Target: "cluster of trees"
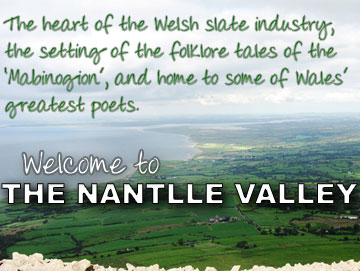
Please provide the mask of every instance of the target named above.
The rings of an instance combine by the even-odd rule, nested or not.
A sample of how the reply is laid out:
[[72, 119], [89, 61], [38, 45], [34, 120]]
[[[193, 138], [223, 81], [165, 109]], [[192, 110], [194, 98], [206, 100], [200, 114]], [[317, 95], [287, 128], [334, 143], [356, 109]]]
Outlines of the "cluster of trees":
[[173, 246], [179, 245], [182, 246], [186, 245], [184, 246], [189, 246], [194, 247], [195, 244], [193, 244], [195, 243], [188, 240], [185, 242], [183, 238], [180, 238], [177, 243], [176, 245], [176, 243], [172, 243]]
[[270, 228], [266, 230], [265, 229], [257, 228], [258, 232], [259, 230], [262, 235], [272, 234], [276, 236], [284, 236], [293, 235], [297, 235], [299, 234], [299, 230], [295, 227], [282, 227], [284, 228], [279, 227], [273, 228], [275, 229]]
[[360, 226], [359, 224], [355, 224], [352, 226], [341, 227], [337, 229], [336, 230], [333, 226], [329, 227], [321, 227], [317, 226], [312, 228], [310, 223], [307, 223], [305, 227], [306, 228], [299, 228], [295, 226], [289, 227], [277, 227], [273, 229], [269, 228], [270, 229], [265, 229], [257, 228], [260, 232], [263, 235], [272, 234], [276, 236], [283, 236], [296, 235], [300, 234], [304, 235], [304, 232], [312, 233], [312, 234], [324, 236], [322, 235], [341, 235], [348, 234], [355, 235], [360, 232]]
[[341, 227], [336, 229], [332, 226], [330, 228], [318, 227], [311, 227], [311, 225], [312, 224], [308, 223], [306, 225], [306, 230], [310, 233], [323, 236], [324, 235], [342, 235], [347, 234], [356, 235], [360, 230], [360, 226], [359, 224], [355, 224], [352, 226]]
[[131, 249], [127, 248], [123, 250], [118, 250], [116, 254], [119, 255], [129, 253], [136, 251], [138, 251], [140, 248], [136, 246], [134, 249]]
[[3, 259], [10, 258], [11, 255], [8, 255], [7, 250], [10, 247], [20, 241], [25, 240], [18, 235], [9, 235], [3, 236], [5, 235], [0, 235], [0, 259]]
[[256, 248], [257, 246], [256, 244], [250, 245], [249, 245], [247, 241], [244, 240], [244, 241], [237, 242], [236, 247], [238, 248], [245, 249]]

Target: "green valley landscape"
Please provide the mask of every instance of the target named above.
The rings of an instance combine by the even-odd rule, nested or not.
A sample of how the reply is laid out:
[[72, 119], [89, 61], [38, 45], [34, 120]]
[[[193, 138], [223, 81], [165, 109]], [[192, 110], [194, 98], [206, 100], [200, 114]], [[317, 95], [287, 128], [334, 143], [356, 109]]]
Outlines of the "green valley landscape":
[[120, 267], [128, 263], [139, 266], [146, 266], [157, 263], [167, 268], [189, 265], [201, 268], [212, 265], [220, 270], [239, 264], [244, 268], [250, 268], [254, 265], [282, 266], [287, 263], [311, 263], [315, 261], [330, 262], [353, 259], [360, 260], [360, 193], [358, 188], [353, 194], [350, 204], [344, 204], [341, 194], [334, 192], [335, 204], [256, 204], [253, 198], [249, 204], [241, 204], [233, 184], [240, 183], [245, 187], [249, 184], [270, 183], [276, 193], [279, 183], [286, 183], [288, 198], [296, 198], [298, 182], [306, 184], [308, 198], [315, 197], [317, 183], [343, 183], [347, 186], [351, 183], [360, 183], [360, 118], [333, 116], [329, 117], [287, 120], [281, 119], [250, 119], [217, 127], [216, 123], [201, 125], [158, 126], [151, 129], [157, 132], [177, 134], [188, 136], [199, 151], [190, 159], [182, 161], [162, 161], [160, 172], [153, 176], [135, 173], [127, 180], [117, 180], [117, 185], [122, 182], [141, 183], [175, 183], [178, 198], [186, 194], [186, 183], [195, 184], [197, 195], [204, 196], [204, 183], [223, 183], [223, 204], [176, 205], [166, 203], [166, 199], [157, 204], [149, 202], [141, 205], [133, 204], [77, 204], [77, 193], [73, 189], [66, 193], [67, 205], [7, 204], [3, 198], [0, 207], [0, 240], [1, 258], [9, 258], [12, 252], [28, 254], [38, 252], [49, 258], [60, 258], [68, 262], [85, 258], [95, 263]]

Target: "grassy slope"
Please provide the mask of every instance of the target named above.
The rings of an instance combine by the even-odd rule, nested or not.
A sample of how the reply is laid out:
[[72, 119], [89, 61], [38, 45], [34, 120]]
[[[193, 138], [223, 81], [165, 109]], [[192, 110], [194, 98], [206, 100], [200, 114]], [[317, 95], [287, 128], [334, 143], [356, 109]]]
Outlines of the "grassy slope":
[[[304, 226], [309, 222], [303, 217], [334, 217], [332, 211], [299, 209], [295, 211], [252, 205], [240, 206], [232, 183], [267, 182], [275, 184], [281, 181], [294, 186], [299, 181], [310, 183], [318, 181], [342, 181], [351, 178], [356, 181], [360, 166], [360, 144], [358, 140], [360, 133], [352, 125], [331, 129], [332, 133], [319, 125], [289, 129], [282, 124], [272, 128], [256, 126], [251, 130], [231, 131], [223, 132], [187, 130], [183, 128], [177, 132], [189, 135], [199, 142], [198, 146], [203, 151], [190, 161], [163, 162], [159, 176], [176, 176], [172, 180], [161, 180], [150, 177], [133, 176], [134, 182], [176, 182], [182, 190], [183, 183], [190, 182], [197, 184], [197, 192], [203, 193], [203, 182], [223, 182], [226, 195], [224, 204], [220, 206], [172, 206], [162, 203], [158, 205], [146, 204], [142, 206], [129, 205], [79, 206], [75, 203], [76, 195], [72, 192], [68, 194], [69, 202], [66, 207], [57, 207], [15, 204], [11, 206], [0, 204], [1, 238], [9, 243], [2, 242], [2, 249], [9, 253], [16, 251], [28, 254], [41, 251], [47, 257], [55, 257], [67, 260], [86, 258], [103, 265], [122, 266], [128, 262], [137, 265], [147, 265], [158, 263], [162, 266], [169, 267], [191, 265], [200, 267], [211, 266], [229, 268], [237, 263], [247, 268], [257, 264], [280, 266], [286, 263], [309, 263], [315, 261], [331, 262], [351, 259], [360, 260], [360, 250], [359, 235], [346, 231], [338, 235], [322, 235], [308, 233]], [[237, 218], [238, 222], [210, 225], [207, 221], [217, 215]], [[281, 236], [274, 236], [273, 232], [276, 227], [287, 228], [297, 228], [299, 235]], [[327, 224], [311, 222], [311, 227], [315, 230], [322, 227], [331, 227], [331, 220], [324, 220]], [[235, 247], [239, 241], [247, 241], [250, 248], [246, 249]], [[179, 245], [179, 239], [192, 242], [193, 246]], [[336, 210], [346, 214], [349, 210], [343, 206], [337, 206]], [[262, 230], [272, 230], [272, 234], [261, 235]], [[296, 225], [292, 224], [293, 219], [298, 219]], [[128, 248], [133, 252], [123, 253]]]

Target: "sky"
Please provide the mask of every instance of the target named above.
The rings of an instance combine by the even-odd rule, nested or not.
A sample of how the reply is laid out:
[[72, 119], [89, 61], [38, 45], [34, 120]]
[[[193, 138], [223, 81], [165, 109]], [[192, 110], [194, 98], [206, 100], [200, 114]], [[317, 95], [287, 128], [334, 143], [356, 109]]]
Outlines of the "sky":
[[[9, 122], [9, 117], [4, 111], [5, 105], [10, 101], [50, 99], [53, 95], [59, 100], [74, 99], [81, 95], [87, 102], [95, 100], [118, 100], [122, 95], [127, 100], [134, 100], [136, 105], [140, 110], [131, 114], [121, 113], [97, 114], [97, 120], [129, 119], [153, 116], [168, 116], [225, 114], [278, 114], [360, 112], [359, 104], [360, 100], [360, 21], [359, 16], [360, 2], [355, 0], [341, 1], [328, 0], [312, 1], [232, 1], [228, 0], [220, 1], [166, 1], [162, 0], [146, 1], [62, 1], [12, 1], [2, 6], [0, 13], [2, 22], [13, 16], [19, 15], [25, 20], [33, 19], [39, 26], [37, 30], [32, 32], [20, 31], [9, 31], [9, 25], [0, 23], [0, 61], [1, 65], [0, 84], [0, 122]], [[75, 74], [80, 70], [84, 73], [99, 72], [103, 66], [102, 81], [110, 81], [110, 88], [105, 91], [104, 86], [78, 87], [68, 93], [64, 87], [45, 86], [27, 87], [7, 84], [7, 76], [4, 72], [4, 67], [15, 68], [30, 72], [33, 67], [38, 71]], [[159, 86], [155, 84], [147, 86], [114, 86], [113, 79], [117, 73], [142, 73], [145, 68], [149, 68], [149, 77], [155, 82], [157, 69], [165, 74], [175, 72], [186, 74], [194, 73], [200, 79], [206, 69], [221, 76], [217, 86], [206, 86], [201, 82], [192, 86]], [[111, 47], [120, 46], [125, 39], [130, 42], [130, 52], [122, 62], [119, 58], [110, 58], [105, 52], [99, 64], [94, 65], [90, 59], [39, 59], [38, 54], [40, 46], [59, 46], [60, 42], [71, 42], [90, 47]], [[272, 20], [278, 13], [285, 20], [300, 19], [305, 15], [310, 20], [324, 20], [333, 22], [336, 34], [323, 41], [319, 40], [316, 32], [282, 33], [278, 32], [258, 33], [252, 30], [256, 17]], [[203, 44], [207, 46], [218, 47], [226, 46], [230, 52], [230, 57], [223, 59], [180, 59], [175, 62], [167, 55], [172, 44], [177, 39], [183, 44]], [[228, 73], [249, 73], [253, 75], [261, 73], [267, 78], [275, 72], [279, 73], [284, 66], [290, 69], [289, 79], [284, 88], [266, 83], [260, 86], [224, 86], [224, 76]], [[349, 71], [343, 76], [344, 83], [340, 86], [296, 86], [294, 78], [295, 70], [304, 71], [310, 69], [316, 72], [323, 71], [327, 73], [342, 73], [347, 66]], [[176, 32], [154, 32], [154, 17], [164, 18], [165, 14], [174, 19], [178, 16], [185, 19], [191, 16], [200, 23], [200, 31], [180, 33]], [[68, 18], [72, 20], [80, 20], [84, 14], [89, 22], [89, 31], [65, 32], [40, 32], [42, 16], [52, 20]], [[238, 41], [243, 45], [276, 46], [279, 57], [275, 59], [238, 59], [232, 54]], [[251, 28], [245, 32], [234, 32], [210, 33], [203, 30], [207, 19], [223, 18], [229, 21], [234, 14], [238, 20], [246, 20]], [[72, 114], [37, 114], [21, 113], [11, 122], [32, 121], [50, 122], [59, 121], [91, 121], [90, 113]], [[152, 47], [160, 46], [166, 54], [160, 59], [139, 59], [131, 52], [135, 50], [138, 42], [145, 42]], [[312, 59], [306, 54], [311, 42], [321, 42], [322, 47], [334, 47], [338, 55], [333, 59]], [[142, 32], [124, 32], [116, 26], [123, 15], [130, 16], [135, 20], [145, 20], [149, 28]], [[35, 52], [33, 57], [26, 59], [10, 59], [4, 54], [9, 42], [15, 42], [22, 47], [31, 46]], [[288, 46], [292, 46], [298, 39], [303, 42], [302, 53], [297, 61], [281, 57], [282, 51]], [[93, 31], [92, 25], [99, 19], [103, 19], [109, 12], [114, 15], [113, 26], [108, 33]]]

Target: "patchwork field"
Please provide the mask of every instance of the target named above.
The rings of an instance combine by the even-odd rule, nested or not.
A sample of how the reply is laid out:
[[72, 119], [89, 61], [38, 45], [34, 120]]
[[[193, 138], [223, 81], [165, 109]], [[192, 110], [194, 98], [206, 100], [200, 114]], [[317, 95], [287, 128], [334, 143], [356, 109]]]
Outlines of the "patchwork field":
[[26, 254], [38, 252], [48, 257], [60, 258], [68, 261], [85, 258], [103, 265], [122, 266], [129, 262], [135, 265], [149, 265], [157, 263], [166, 268], [189, 265], [200, 267], [212, 266], [226, 268], [241, 263], [243, 268], [251, 268], [254, 264], [261, 265], [281, 266], [287, 263], [308, 263], [316, 261], [329, 262], [352, 259], [360, 261], [360, 220], [347, 218], [360, 216], [359, 191], [355, 192], [351, 205], [343, 204], [339, 194], [335, 205], [263, 204], [241, 204], [234, 188], [234, 183], [271, 183], [275, 192], [280, 181], [289, 185], [288, 196], [293, 198], [298, 182], [306, 183], [310, 188], [308, 196], [313, 197], [316, 183], [325, 182], [360, 183], [360, 127], [358, 119], [348, 120], [330, 120], [241, 125], [247, 129], [216, 130], [207, 128], [185, 127], [163, 128], [159, 131], [186, 135], [196, 142], [200, 152], [189, 161], [163, 161], [160, 172], [155, 176], [141, 176], [135, 173], [130, 179], [131, 183], [168, 182], [175, 183], [180, 198], [185, 192], [186, 183], [194, 183], [198, 195], [204, 195], [204, 183], [223, 183], [224, 205], [168, 205], [164, 199], [160, 204], [98, 205], [77, 205], [75, 191], [67, 192], [67, 206], [26, 205], [20, 204], [10, 205], [0, 203], [0, 239], [1, 257], [5, 258], [15, 251]]

